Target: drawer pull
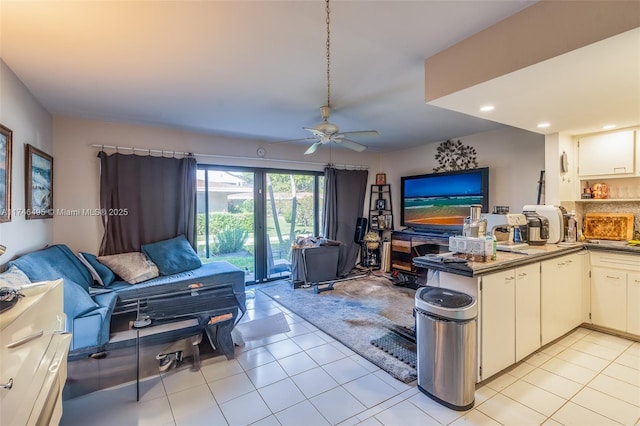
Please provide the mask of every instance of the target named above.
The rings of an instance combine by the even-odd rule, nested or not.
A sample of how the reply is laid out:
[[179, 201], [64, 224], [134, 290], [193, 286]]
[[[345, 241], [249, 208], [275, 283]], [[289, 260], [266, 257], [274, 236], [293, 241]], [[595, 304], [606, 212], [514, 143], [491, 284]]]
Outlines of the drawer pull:
[[21, 345], [31, 341], [40, 337], [44, 334], [43, 330], [40, 330], [40, 331], [27, 336], [17, 341], [7, 344], [6, 347], [10, 349], [15, 348]]
[[0, 388], [5, 389], [11, 389], [13, 385], [13, 380], [11, 377], [8, 382], [5, 384], [0, 384]]
[[618, 276], [611, 276], [607, 275], [606, 278], [612, 279], [616, 279], [617, 280], [621, 278]]

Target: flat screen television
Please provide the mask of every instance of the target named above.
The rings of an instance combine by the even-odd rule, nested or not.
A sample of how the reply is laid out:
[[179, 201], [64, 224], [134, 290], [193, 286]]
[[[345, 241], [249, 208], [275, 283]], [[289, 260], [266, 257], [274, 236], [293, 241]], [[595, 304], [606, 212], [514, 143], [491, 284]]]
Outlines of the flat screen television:
[[489, 200], [489, 168], [478, 168], [467, 170], [401, 177], [401, 225], [419, 231], [427, 232], [431, 231], [458, 234], [462, 232], [464, 220], [470, 213], [470, 207], [473, 203], [482, 205], [482, 212], [488, 212]]

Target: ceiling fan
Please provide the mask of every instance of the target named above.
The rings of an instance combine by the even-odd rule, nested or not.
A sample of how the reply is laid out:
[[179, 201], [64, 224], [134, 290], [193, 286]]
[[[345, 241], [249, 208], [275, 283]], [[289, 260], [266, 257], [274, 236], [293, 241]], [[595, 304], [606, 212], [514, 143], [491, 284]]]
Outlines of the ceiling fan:
[[306, 150], [304, 154], [312, 154], [323, 144], [335, 143], [358, 152], [363, 151], [368, 147], [345, 137], [370, 136], [379, 136], [378, 132], [374, 130], [359, 131], [339, 132], [339, 128], [334, 124], [329, 122], [328, 118], [330, 114], [330, 106], [327, 105], [320, 108], [323, 122], [311, 128], [306, 127], [302, 128], [312, 133], [314, 137], [305, 138], [300, 140], [315, 140], [315, 142]]
[[330, 15], [329, 0], [325, 0], [326, 6], [326, 29], [327, 33], [326, 46], [326, 51], [327, 65], [326, 69], [327, 83], [327, 101], [326, 105], [320, 108], [323, 122], [311, 128], [306, 127], [302, 128], [312, 133], [312, 137], [295, 140], [303, 140], [316, 141], [303, 154], [312, 154], [323, 144], [335, 143], [352, 150], [360, 152], [366, 150], [366, 146], [352, 140], [346, 137], [371, 136], [377, 136], [380, 134], [375, 130], [340, 132], [338, 127], [328, 121], [331, 110], [330, 95], [330, 89], [331, 85], [330, 78]]

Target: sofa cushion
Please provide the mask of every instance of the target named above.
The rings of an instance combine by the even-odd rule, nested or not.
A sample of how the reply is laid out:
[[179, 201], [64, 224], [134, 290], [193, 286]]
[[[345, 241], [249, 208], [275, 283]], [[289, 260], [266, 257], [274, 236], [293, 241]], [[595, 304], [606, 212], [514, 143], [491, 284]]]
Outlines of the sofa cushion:
[[7, 266], [15, 265], [28, 276], [32, 282], [55, 280], [62, 277], [65, 281], [71, 280], [86, 290], [93, 284], [93, 280], [89, 272], [71, 250], [65, 245], [60, 244], [48, 247], [42, 250], [26, 254], [16, 259], [9, 262]]
[[177, 237], [149, 244], [142, 245], [142, 251], [157, 265], [160, 275], [170, 275], [199, 268], [203, 264], [196, 253], [183, 234]]
[[64, 300], [64, 311], [67, 317], [73, 319], [81, 316], [99, 307], [93, 300], [86, 290], [76, 283], [70, 280], [64, 280], [63, 286]]
[[92, 254], [88, 253], [81, 252], [77, 254], [78, 258], [89, 271], [94, 280], [98, 285], [103, 286], [108, 286], [115, 280], [115, 276], [113, 272], [106, 266], [98, 261], [96, 256]]
[[14, 265], [11, 265], [5, 272], [0, 274], [0, 287], [4, 287], [19, 288], [23, 285], [31, 283], [27, 275]]
[[112, 270], [116, 274], [129, 284], [133, 284], [148, 280], [159, 276], [158, 268], [144, 253], [138, 252], [125, 253], [98, 257], [98, 261]]

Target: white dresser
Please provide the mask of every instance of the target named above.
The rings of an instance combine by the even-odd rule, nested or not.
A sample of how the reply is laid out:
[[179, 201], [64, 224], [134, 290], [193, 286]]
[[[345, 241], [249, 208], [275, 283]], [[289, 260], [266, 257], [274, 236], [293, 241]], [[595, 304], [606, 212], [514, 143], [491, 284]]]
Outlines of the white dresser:
[[0, 315], [0, 415], [0, 424], [9, 426], [18, 425], [39, 425], [58, 424], [62, 414], [62, 391], [67, 375], [66, 365], [71, 335], [63, 332], [65, 323], [63, 308], [63, 280], [58, 280], [45, 283], [39, 286], [23, 290], [25, 296], [12, 308]]

